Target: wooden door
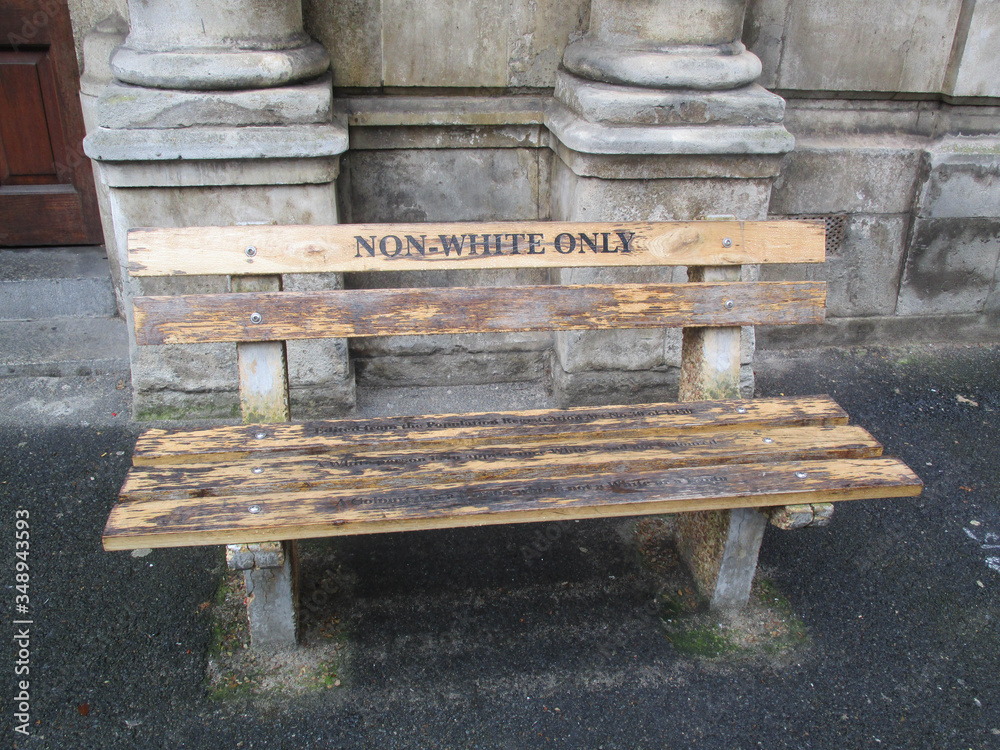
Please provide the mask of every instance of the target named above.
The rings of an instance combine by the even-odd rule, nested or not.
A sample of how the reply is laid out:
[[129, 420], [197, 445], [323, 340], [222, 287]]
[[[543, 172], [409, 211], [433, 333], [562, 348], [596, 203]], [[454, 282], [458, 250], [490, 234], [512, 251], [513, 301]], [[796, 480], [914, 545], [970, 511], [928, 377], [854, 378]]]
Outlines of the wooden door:
[[79, 99], [79, 75], [66, 0], [0, 0], [0, 246], [38, 246], [100, 244], [103, 240], [91, 165], [82, 148], [84, 128]]

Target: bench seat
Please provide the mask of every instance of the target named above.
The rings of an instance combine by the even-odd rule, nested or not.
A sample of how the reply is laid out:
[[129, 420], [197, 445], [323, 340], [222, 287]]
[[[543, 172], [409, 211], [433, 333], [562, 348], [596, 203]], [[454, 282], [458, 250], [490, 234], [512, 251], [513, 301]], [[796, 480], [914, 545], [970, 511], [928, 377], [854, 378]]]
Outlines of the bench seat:
[[670, 513], [694, 510], [781, 506], [918, 495], [923, 485], [916, 475], [897, 459], [882, 458], [882, 446], [864, 429], [847, 424], [847, 414], [828, 396], [714, 401], [467, 414], [256, 424], [184, 430], [148, 430], [139, 438], [130, 471], [106, 526], [103, 542], [106, 550], [239, 543], [492, 524]]

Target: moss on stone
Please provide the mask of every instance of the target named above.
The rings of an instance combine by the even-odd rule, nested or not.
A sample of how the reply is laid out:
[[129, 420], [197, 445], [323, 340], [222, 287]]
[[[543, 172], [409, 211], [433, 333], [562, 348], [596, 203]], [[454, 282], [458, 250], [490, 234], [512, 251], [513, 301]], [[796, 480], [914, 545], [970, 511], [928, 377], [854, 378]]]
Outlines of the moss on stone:
[[216, 406], [198, 405], [173, 406], [162, 404], [136, 407], [134, 419], [140, 422], [173, 421], [181, 422], [204, 419], [232, 419], [241, 417], [239, 403], [230, 405], [227, 409], [220, 409]]

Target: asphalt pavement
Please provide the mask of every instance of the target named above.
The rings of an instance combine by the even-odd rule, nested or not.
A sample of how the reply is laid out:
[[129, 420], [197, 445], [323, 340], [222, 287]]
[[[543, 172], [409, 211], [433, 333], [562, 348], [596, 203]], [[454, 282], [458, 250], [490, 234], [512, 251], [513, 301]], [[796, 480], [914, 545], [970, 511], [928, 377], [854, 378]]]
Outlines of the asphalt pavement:
[[[6, 379], [0, 386], [0, 506], [5, 604], [14, 637], [4, 636], [1, 735], [16, 748], [616, 748], [1000, 748], [1000, 347], [929, 347], [764, 355], [758, 365], [758, 395], [827, 393], [925, 479], [921, 498], [841, 503], [828, 527], [789, 532], [768, 528], [760, 556], [761, 572], [803, 626], [807, 637], [792, 649], [704, 656], [681, 654], [668, 637], [656, 606], [657, 578], [638, 556], [632, 522], [619, 520], [406, 533], [339, 540], [317, 557], [337, 570], [312, 569], [303, 588], [315, 593], [317, 575], [337, 578], [323, 615], [336, 624], [336, 681], [297, 691], [214, 690], [206, 677], [213, 637], [210, 612], [225, 568], [218, 548], [155, 550], [144, 556], [102, 552], [99, 534], [126, 471], [138, 428], [127, 419], [127, 386], [120, 376]], [[18, 590], [15, 544], [18, 518], [26, 519], [30, 539], [28, 589]], [[26, 642], [28, 674], [15, 675]], [[18, 701], [19, 680], [28, 680], [28, 701]], [[399, 398], [417, 409], [421, 399], [410, 392]], [[532, 404], [533, 394], [516, 393], [517, 402]], [[28, 726], [15, 714], [27, 703]]]

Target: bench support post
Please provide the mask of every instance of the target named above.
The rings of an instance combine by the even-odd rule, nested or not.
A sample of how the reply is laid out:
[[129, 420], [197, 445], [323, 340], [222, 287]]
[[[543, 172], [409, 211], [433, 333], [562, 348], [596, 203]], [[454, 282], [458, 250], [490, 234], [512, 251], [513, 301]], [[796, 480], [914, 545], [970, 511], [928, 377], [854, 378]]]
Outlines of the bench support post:
[[[246, 548], [253, 558], [253, 564], [243, 568], [252, 648], [293, 648], [297, 645], [298, 627], [298, 559], [296, 541], [233, 545]], [[249, 342], [237, 344], [237, 355], [241, 410], [244, 423], [263, 423], [286, 422], [290, 417], [289, 394], [285, 342]], [[241, 277], [231, 277], [232, 292], [272, 292], [281, 290], [282, 282], [280, 276]]]
[[227, 561], [231, 568], [242, 570], [244, 574], [248, 615], [252, 648], [257, 649], [280, 649], [293, 648], [297, 645], [298, 625], [298, 561], [297, 546], [294, 541], [232, 545], [227, 546]]
[[703, 511], [679, 514], [676, 529], [678, 551], [695, 580], [699, 593], [709, 600], [709, 607], [714, 610], [738, 610], [747, 604], [756, 567], [759, 550], [767, 520], [763, 514], [751, 508], [729, 510]]
[[[675, 529], [678, 551], [692, 574], [700, 594], [709, 600], [712, 610], [729, 610], [742, 608], [748, 602], [759, 550], [767, 520], [759, 511], [746, 508], [740, 509], [684, 513], [677, 516]], [[737, 327], [685, 328], [683, 332], [682, 360], [679, 401], [690, 401], [739, 398], [741, 328]], [[688, 271], [689, 281], [739, 281], [741, 268], [737, 267], [691, 267]]]

